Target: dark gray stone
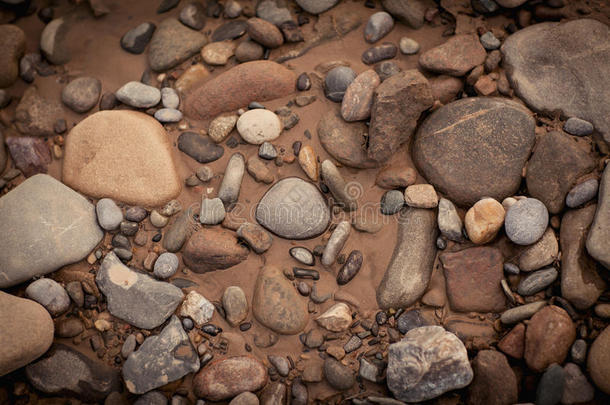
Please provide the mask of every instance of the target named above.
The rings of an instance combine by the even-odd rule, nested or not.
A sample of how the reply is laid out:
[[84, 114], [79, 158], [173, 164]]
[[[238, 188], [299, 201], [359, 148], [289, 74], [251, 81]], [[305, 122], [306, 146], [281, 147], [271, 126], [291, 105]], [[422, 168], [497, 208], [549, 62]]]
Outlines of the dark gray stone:
[[593, 133], [594, 129], [593, 125], [589, 122], [579, 118], [575, 117], [570, 117], [565, 123], [563, 127], [564, 131], [572, 135], [579, 136], [584, 136], [589, 135]]
[[174, 311], [182, 301], [183, 295], [180, 289], [171, 284], [155, 280], [146, 274], [137, 272], [122, 264], [116, 255], [111, 252], [106, 255], [96, 276], [96, 283], [101, 292], [105, 295], [108, 303], [108, 311], [113, 315], [136, 327], [146, 329], [152, 329], [162, 324]]
[[341, 102], [349, 84], [356, 78], [356, 74], [351, 68], [344, 66], [340, 66], [330, 70], [326, 76], [324, 89], [326, 97], [335, 102]]
[[404, 312], [398, 317], [397, 324], [398, 329], [402, 334], [406, 334], [411, 330], [420, 327], [424, 326], [428, 326], [429, 324], [421, 315], [420, 311], [416, 309]]
[[67, 311], [70, 305], [70, 299], [65, 289], [58, 283], [54, 280], [47, 278], [42, 278], [33, 282], [26, 288], [25, 293], [26, 297], [35, 301], [42, 305], [52, 316], [58, 316]]
[[555, 281], [558, 277], [558, 273], [556, 269], [552, 267], [548, 267], [531, 273], [521, 280], [516, 291], [521, 295], [526, 296], [532, 295], [543, 290]]
[[573, 187], [569, 192], [566, 197], [566, 205], [570, 208], [575, 208], [588, 202], [596, 197], [598, 191], [599, 183], [597, 179], [590, 179]]
[[215, 29], [211, 37], [213, 42], [218, 42], [222, 41], [235, 39], [240, 37], [246, 33], [247, 29], [247, 22], [244, 20], [236, 20], [227, 22]]
[[287, 21], [291, 21], [292, 17], [289, 10], [281, 3], [276, 0], [262, 0], [258, 5], [256, 11], [257, 16], [278, 26], [282, 23]]
[[396, 190], [389, 190], [384, 193], [381, 200], [381, 213], [385, 215], [392, 215], [398, 213], [405, 203], [403, 192]]
[[213, 142], [209, 137], [193, 132], [183, 132], [178, 138], [178, 148], [183, 152], [200, 163], [209, 163], [218, 160], [224, 153], [224, 148], [221, 146]]
[[134, 54], [142, 54], [150, 41], [156, 28], [155, 24], [149, 22], [145, 22], [126, 32], [121, 39], [120, 43], [122, 48], [127, 51]]
[[196, 351], [191, 344], [188, 336], [184, 330], [178, 317], [172, 316], [168, 324], [158, 335], [148, 337], [142, 344], [139, 349], [130, 355], [122, 368], [122, 372], [126, 387], [131, 393], [142, 394], [151, 390], [165, 385], [181, 378], [187, 374], [197, 372], [200, 367], [199, 358]]
[[501, 45], [501, 43], [499, 39], [497, 39], [491, 31], [488, 31], [480, 37], [480, 41], [484, 48], [488, 51], [494, 50], [499, 48]]
[[365, 51], [362, 56], [362, 62], [368, 65], [374, 64], [383, 60], [392, 59], [397, 55], [398, 49], [393, 43], [386, 42], [370, 48]]
[[197, 30], [201, 30], [205, 26], [206, 22], [206, 15], [204, 6], [199, 2], [191, 2], [186, 5], [181, 11], [179, 16], [179, 20], [188, 27]]
[[333, 358], [329, 357], [324, 362], [324, 375], [329, 385], [336, 390], [342, 391], [350, 389], [355, 383], [355, 377], [353, 371], [348, 367]]
[[539, 381], [536, 393], [536, 405], [557, 405], [561, 400], [565, 385], [565, 373], [562, 367], [556, 364], [551, 364], [544, 373]]

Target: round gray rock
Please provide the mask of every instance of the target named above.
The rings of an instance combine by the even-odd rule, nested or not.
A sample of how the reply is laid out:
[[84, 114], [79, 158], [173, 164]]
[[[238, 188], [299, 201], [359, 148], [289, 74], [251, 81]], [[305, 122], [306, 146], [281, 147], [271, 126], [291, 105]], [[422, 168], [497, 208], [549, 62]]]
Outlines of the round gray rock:
[[173, 253], [166, 252], [161, 254], [155, 262], [153, 271], [155, 276], [161, 279], [165, 279], [170, 277], [174, 275], [178, 268], [179, 264], [179, 260], [177, 256]]
[[70, 305], [70, 299], [65, 289], [58, 283], [52, 279], [42, 278], [33, 282], [25, 289], [25, 296], [37, 302], [46, 308], [52, 316], [57, 316], [67, 311]]
[[589, 122], [579, 118], [571, 117], [564, 123], [563, 130], [571, 135], [582, 136], [590, 135], [594, 130], [593, 125]]
[[344, 66], [340, 66], [333, 69], [326, 75], [325, 82], [325, 93], [326, 97], [335, 102], [341, 102], [348, 87], [356, 77], [355, 73], [351, 68]]
[[70, 82], [62, 91], [61, 98], [63, 103], [75, 112], [82, 113], [88, 111], [96, 105], [99, 99], [101, 91], [101, 83], [98, 79], [90, 77], [80, 77]]
[[117, 230], [123, 220], [123, 214], [121, 210], [112, 199], [104, 198], [99, 200], [96, 206], [96, 210], [98, 222], [103, 229], [107, 231]]
[[526, 198], [518, 201], [511, 206], [506, 213], [505, 222], [505, 228], [508, 238], [513, 242], [519, 245], [531, 245], [540, 239], [547, 227], [549, 219], [549, 215], [546, 206], [539, 200], [532, 198]]
[[161, 93], [157, 88], [135, 81], [131, 81], [122, 86], [115, 94], [116, 98], [123, 103], [136, 108], [148, 108], [157, 105], [161, 99]]

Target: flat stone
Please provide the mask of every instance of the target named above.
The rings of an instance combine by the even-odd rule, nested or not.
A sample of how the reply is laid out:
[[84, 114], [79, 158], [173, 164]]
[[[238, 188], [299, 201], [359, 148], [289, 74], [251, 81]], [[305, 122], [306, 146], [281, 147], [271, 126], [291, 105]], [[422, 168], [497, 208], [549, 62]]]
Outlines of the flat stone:
[[202, 34], [187, 27], [182, 24], [175, 18], [169, 18], [161, 22], [153, 34], [149, 47], [148, 58], [149, 64], [152, 70], [157, 71], [163, 71], [173, 68], [197, 53], [207, 42], [206, 37]]
[[105, 257], [96, 276], [96, 283], [101, 292], [105, 295], [108, 303], [108, 311], [113, 315], [136, 327], [146, 329], [152, 329], [162, 324], [174, 311], [181, 302], [183, 295], [180, 289], [171, 284], [156, 280], [146, 274], [135, 271], [125, 266], [115, 254], [110, 252]]
[[70, 299], [64, 288], [54, 280], [47, 278], [41, 278], [33, 282], [26, 288], [25, 293], [26, 297], [35, 301], [42, 305], [52, 316], [56, 317], [64, 313], [69, 309], [70, 303]]
[[263, 143], [272, 141], [279, 137], [282, 130], [282, 124], [278, 116], [271, 111], [264, 109], [254, 109], [246, 112], [239, 117], [236, 127], [239, 133], [244, 140], [249, 143], [259, 145]]
[[584, 375], [579, 366], [573, 363], [567, 363], [564, 367], [564, 387], [561, 399], [561, 404], [573, 404], [589, 402], [593, 400], [595, 395], [595, 389], [588, 381], [586, 376]]
[[403, 164], [399, 165], [391, 165], [384, 168], [379, 171], [376, 178], [375, 183], [378, 186], [385, 189], [390, 189], [405, 188], [416, 182], [417, 174], [413, 168]]
[[218, 228], [204, 228], [192, 234], [185, 247], [183, 253], [183, 258], [185, 265], [195, 272], [200, 273], [216, 270], [229, 268], [241, 262], [247, 258], [249, 249], [239, 244], [235, 234], [226, 230]]
[[69, 264], [77, 262], [85, 258], [102, 239], [103, 233], [97, 223], [94, 206], [79, 194], [48, 175], [35, 175], [22, 183], [0, 199], [0, 245], [6, 254], [0, 255], [0, 287], [5, 288], [18, 284], [31, 278], [49, 273]]
[[275, 0], [264, 0], [257, 4], [256, 15], [259, 17], [276, 25], [280, 25], [282, 23], [286, 21], [293, 20], [289, 10], [282, 3]]
[[390, 42], [384, 42], [384, 43], [369, 48], [363, 52], [361, 59], [363, 63], [369, 65], [374, 64], [388, 59], [392, 59], [398, 54], [398, 49], [396, 45]]
[[610, 166], [607, 165], [602, 175], [599, 188], [597, 209], [589, 232], [587, 237], [586, 248], [589, 254], [596, 260], [608, 269], [610, 269], [610, 252], [608, 248], [608, 240], [610, 240]]
[[440, 74], [447, 74], [453, 76], [463, 76], [476, 66], [484, 63], [486, 57], [486, 53], [477, 36], [468, 34], [454, 35], [444, 43], [438, 46], [428, 50], [420, 55], [419, 60], [420, 66], [429, 71]]
[[267, 61], [253, 61], [238, 65], [208, 81], [192, 92], [186, 99], [186, 114], [197, 119], [205, 119], [213, 117], [225, 112], [236, 110], [247, 105], [253, 101], [263, 102], [286, 96], [294, 92], [296, 78], [293, 72], [275, 62]]
[[471, 405], [480, 404], [500, 405], [505, 404], [513, 404], [518, 402], [518, 388], [517, 379], [506, 358], [502, 353], [492, 350], [481, 350], [477, 354], [472, 363], [474, 378], [468, 390], [468, 399], [467, 403]]
[[517, 289], [518, 293], [523, 296], [527, 296], [532, 295], [543, 290], [554, 282], [558, 278], [558, 273], [556, 269], [552, 267], [549, 267], [533, 272], [521, 279]]
[[[534, 110], [545, 113], [559, 111], [565, 116], [581, 118], [591, 122], [603, 136], [606, 142], [610, 142], [610, 125], [607, 120], [610, 108], [606, 102], [610, 89], [610, 85], [605, 79], [608, 75], [610, 67], [610, 49], [609, 45], [610, 31], [607, 25], [596, 20], [584, 18], [563, 23], [547, 22], [529, 26], [508, 37], [501, 48], [504, 58], [503, 65], [507, 72], [508, 78], [517, 95], [522, 99]], [[552, 71], [540, 71], [541, 64], [556, 66]]]
[[520, 199], [507, 210], [504, 223], [506, 234], [511, 241], [519, 245], [530, 245], [538, 241], [543, 235], [548, 225], [549, 217], [548, 212], [544, 204], [540, 201], [534, 198]]
[[425, 326], [410, 330], [402, 340], [389, 346], [387, 377], [388, 387], [397, 399], [407, 402], [416, 402], [425, 401], [439, 396], [446, 392], [469, 385], [473, 378], [473, 371], [468, 360], [466, 349], [461, 341], [453, 334], [438, 326]]
[[230, 58], [234, 55], [237, 45], [232, 41], [226, 40], [228, 41], [213, 42], [204, 46], [201, 51], [202, 58], [204, 62], [210, 65], [215, 65], [222, 66], [227, 64]]
[[590, 350], [587, 362], [587, 366], [591, 379], [598, 388], [607, 394], [610, 394], [610, 353], [608, 349], [610, 346], [610, 327], [606, 326], [604, 330], [600, 333], [593, 343]]
[[[98, 112], [88, 117], [71, 130], [66, 140], [62, 176], [62, 182], [88, 195], [95, 197], [107, 197], [134, 205], [159, 206], [177, 196], [181, 190], [182, 182], [176, 171], [170, 151], [171, 147], [168, 136], [159, 122], [143, 113], [123, 110], [119, 111], [112, 110]], [[140, 158], [134, 159], [136, 153]]]
[[124, 34], [120, 42], [122, 48], [127, 51], [133, 54], [142, 54], [150, 41], [156, 28], [156, 25], [150, 22], [145, 22], [131, 29]]
[[168, 324], [163, 328], [159, 334], [146, 338], [138, 350], [130, 354], [122, 368], [122, 372], [125, 385], [130, 392], [136, 394], [142, 394], [177, 380], [189, 373], [198, 371], [200, 367], [199, 358], [180, 322], [178, 317], [172, 316]]
[[558, 404], [561, 400], [565, 385], [565, 373], [561, 366], [557, 364], [551, 364], [544, 372], [538, 383], [536, 394], [536, 404], [546, 405], [547, 404]]
[[384, 8], [395, 18], [402, 22], [407, 24], [411, 27], [417, 29], [423, 26], [424, 22], [425, 9], [431, 5], [425, 1], [419, 0], [411, 0], [407, 1], [403, 0], [382, 0], [381, 3]]
[[27, 366], [25, 372], [27, 379], [34, 388], [47, 394], [58, 396], [73, 396], [89, 402], [99, 402], [104, 400], [111, 392], [119, 390], [120, 380], [117, 372], [105, 365], [93, 360], [76, 350], [62, 344], [57, 344], [52, 347], [44, 358]]
[[435, 243], [437, 234], [436, 216], [433, 210], [408, 208], [399, 215], [397, 240], [394, 251], [382, 280], [377, 289], [377, 302], [382, 309], [395, 308], [404, 308], [410, 306], [422, 296], [428, 285], [432, 271], [433, 263], [436, 253], [436, 247]]
[[543, 202], [551, 214], [557, 214], [564, 208], [566, 196], [578, 178], [592, 171], [596, 163], [585, 148], [584, 149], [572, 138], [559, 132], [552, 132], [543, 136], [538, 142], [528, 164], [526, 180], [529, 194]]
[[266, 367], [258, 360], [250, 356], [235, 356], [213, 361], [196, 374], [193, 381], [194, 388], [194, 392], [197, 397], [212, 401], [217, 401], [232, 398], [244, 392], [251, 391], [257, 391], [267, 383], [268, 379]]
[[176, 123], [181, 121], [183, 117], [182, 112], [176, 109], [170, 108], [161, 108], [154, 113], [154, 118], [162, 123]]
[[105, 230], [110, 231], [118, 229], [120, 224], [124, 220], [122, 211], [116, 204], [112, 199], [104, 198], [100, 199], [96, 205], [96, 209], [97, 219], [101, 227]]
[[220, 223], [224, 220], [226, 213], [224, 205], [222, 201], [218, 198], [209, 199], [204, 197], [202, 200], [200, 214], [199, 219], [202, 224], [207, 225], [216, 225]]
[[0, 337], [0, 344], [5, 348], [10, 348], [10, 350], [1, 350], [0, 355], [0, 376], [3, 376], [32, 362], [46, 352], [53, 342], [54, 326], [51, 317], [46, 309], [34, 301], [22, 298], [0, 291], [0, 321], [4, 327]]
[[433, 186], [428, 184], [419, 184], [415, 185], [411, 185], [406, 188], [404, 194], [405, 199], [405, 203], [409, 206], [416, 208], [435, 208], [438, 204], [438, 197], [435, 190]]
[[525, 326], [523, 323], [519, 323], [514, 327], [499, 341], [497, 346], [499, 350], [512, 357], [516, 359], [522, 359], [524, 350], [525, 330]]
[[498, 249], [489, 247], [475, 247], [452, 253], [445, 253], [440, 256], [443, 266], [446, 282], [447, 294], [452, 309], [461, 312], [502, 312], [506, 307], [506, 299], [499, 282], [503, 279], [503, 258], [501, 253]]
[[292, 177], [280, 180], [268, 190], [258, 203], [256, 210], [256, 221], [270, 231], [279, 236], [288, 239], [308, 239], [319, 235], [326, 230], [330, 221], [330, 213], [324, 198], [314, 185], [298, 178]]
[[5, 142], [12, 160], [16, 168], [23, 173], [23, 176], [30, 177], [36, 174], [46, 174], [48, 171], [48, 166], [52, 160], [50, 151], [46, 142], [42, 139], [37, 137], [15, 136], [11, 136], [6, 138]]
[[161, 93], [157, 88], [137, 81], [132, 81], [127, 83], [117, 90], [115, 94], [116, 98], [121, 102], [130, 106], [138, 108], [147, 108], [156, 106], [161, 101]]
[[356, 77], [347, 88], [342, 101], [341, 110], [341, 115], [345, 121], [350, 122], [364, 120], [369, 118], [372, 106], [374, 91], [381, 81], [378, 75], [372, 70], [367, 70]]
[[594, 204], [578, 210], [570, 210], [562, 218], [560, 237], [562, 257], [561, 264], [561, 295], [579, 310], [583, 310], [592, 307], [606, 288], [606, 284], [597, 272], [596, 263], [588, 254], [585, 248], [586, 239], [592, 222], [596, 207]]
[[233, 20], [225, 23], [216, 28], [212, 34], [211, 38], [213, 42], [216, 42], [228, 40], [232, 40], [240, 37], [247, 32], [247, 22], [244, 20]]
[[566, 206], [570, 208], [575, 208], [580, 206], [588, 202], [596, 197], [598, 192], [599, 183], [597, 179], [590, 179], [578, 184], [572, 188], [569, 192], [566, 197]]
[[33, 136], [55, 136], [54, 127], [56, 120], [63, 115], [60, 103], [56, 100], [44, 98], [39, 92], [36, 85], [30, 85], [24, 92], [19, 103], [16, 108], [15, 113], [16, 122], [15, 123], [17, 130], [24, 135]]
[[318, 317], [316, 318], [316, 322], [322, 327], [332, 332], [342, 332], [347, 330], [350, 326], [352, 322], [351, 310], [347, 304], [343, 303], [337, 303], [331, 307]]
[[593, 133], [594, 129], [593, 125], [589, 122], [585, 120], [575, 117], [571, 117], [564, 123], [563, 130], [571, 135], [580, 136], [584, 136], [589, 135]]
[[98, 79], [90, 77], [80, 77], [67, 84], [62, 91], [61, 97], [64, 104], [74, 111], [80, 113], [86, 112], [93, 108], [97, 103], [99, 99], [101, 91], [101, 83]]
[[355, 377], [354, 373], [351, 369], [335, 359], [328, 357], [324, 362], [324, 375], [328, 384], [335, 389], [341, 391], [350, 389], [355, 383]]
[[422, 316], [421, 311], [417, 309], [413, 309], [402, 313], [398, 318], [396, 325], [400, 333], [406, 334], [411, 330], [420, 327], [429, 325], [429, 322]]
[[500, 201], [507, 197], [516, 193], [521, 182], [521, 174], [535, 140], [535, 123], [531, 113], [519, 104], [506, 99], [473, 97], [455, 101], [435, 111], [419, 126], [413, 147], [413, 158], [424, 177], [449, 199], [459, 205], [470, 206], [483, 197], [492, 197]]
[[299, 295], [292, 285], [284, 276], [281, 270], [272, 266], [266, 266], [261, 269], [255, 286], [252, 304], [252, 310], [254, 315], [259, 322], [276, 333], [282, 334], [293, 335], [301, 332], [308, 322], [308, 315], [306, 302]]
[[379, 76], [382, 82], [395, 75], [396, 74], [401, 72], [402, 70], [394, 61], [386, 60], [379, 63], [374, 66], [374, 70]]
[[366, 138], [368, 135], [368, 127], [362, 122], [358, 122], [350, 123], [346, 122], [338, 112], [331, 110], [324, 114], [318, 123], [317, 130], [319, 140], [324, 149], [334, 158], [343, 165], [356, 168], [370, 168], [375, 167], [379, 164], [368, 157], [366, 147]]
[[178, 138], [178, 149], [186, 154], [200, 163], [209, 163], [220, 159], [224, 153], [224, 149], [222, 146], [218, 145], [211, 140], [210, 137], [194, 132], [183, 132]]
[[510, 309], [504, 312], [501, 317], [501, 322], [505, 324], [513, 324], [522, 321], [531, 317], [540, 310], [546, 306], [546, 301], [536, 301], [531, 303], [523, 305], [518, 306]]
[[205, 9], [203, 4], [196, 2], [191, 2], [184, 6], [180, 12], [179, 17], [180, 22], [181, 22], [188, 27], [198, 31], [204, 28], [206, 21]]
[[529, 368], [537, 372], [541, 372], [553, 363], [562, 364], [566, 357], [570, 348], [576, 337], [576, 329], [569, 315], [562, 309], [556, 306], [552, 305], [543, 308], [532, 317], [526, 331], [525, 347], [524, 358]]

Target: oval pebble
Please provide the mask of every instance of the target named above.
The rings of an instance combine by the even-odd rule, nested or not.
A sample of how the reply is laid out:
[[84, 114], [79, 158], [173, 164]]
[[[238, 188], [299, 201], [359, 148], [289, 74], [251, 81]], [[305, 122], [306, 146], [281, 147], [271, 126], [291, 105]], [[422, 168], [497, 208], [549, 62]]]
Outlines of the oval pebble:
[[371, 16], [368, 21], [364, 31], [364, 37], [367, 42], [372, 43], [376, 42], [385, 36], [391, 31], [394, 26], [394, 21], [391, 15], [383, 10], [372, 15]]
[[355, 277], [358, 273], [362, 265], [363, 261], [363, 256], [361, 251], [357, 250], [353, 250], [349, 255], [346, 261], [340, 270], [337, 276], [337, 283], [340, 285], [345, 285]]
[[311, 266], [315, 264], [315, 259], [311, 251], [304, 247], [294, 247], [289, 250], [290, 255], [296, 260], [301, 263], [305, 265]]
[[558, 273], [556, 269], [551, 267], [536, 271], [530, 274], [526, 277], [522, 279], [518, 286], [517, 291], [520, 295], [527, 296], [532, 295], [538, 292], [543, 290], [551, 284], [557, 279]]
[[174, 275], [178, 268], [179, 264], [179, 260], [177, 256], [173, 253], [166, 252], [161, 254], [155, 262], [153, 271], [155, 276], [161, 279], [166, 279]]
[[505, 228], [508, 238], [513, 242], [519, 245], [531, 245], [540, 239], [547, 227], [549, 219], [548, 211], [545, 205], [539, 200], [532, 198], [527, 198], [518, 201], [511, 206], [506, 213], [505, 222]]
[[267, 141], [271, 141], [279, 137], [282, 129], [282, 125], [278, 116], [270, 110], [256, 108], [248, 111], [241, 115], [237, 122], [237, 129], [242, 138], [249, 143], [259, 145]]
[[574, 208], [584, 204], [588, 202], [597, 196], [598, 191], [599, 183], [597, 179], [590, 179], [573, 187], [569, 192], [566, 197], [566, 205], [570, 208]]

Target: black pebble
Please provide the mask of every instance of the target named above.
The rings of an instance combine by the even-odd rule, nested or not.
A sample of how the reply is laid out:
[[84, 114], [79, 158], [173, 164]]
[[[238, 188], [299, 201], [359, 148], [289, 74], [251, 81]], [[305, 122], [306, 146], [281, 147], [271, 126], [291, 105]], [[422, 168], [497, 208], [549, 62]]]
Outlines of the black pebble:
[[159, 242], [161, 240], [162, 236], [162, 235], [163, 234], [159, 233], [155, 235], [154, 235], [152, 239], [153, 242]]

